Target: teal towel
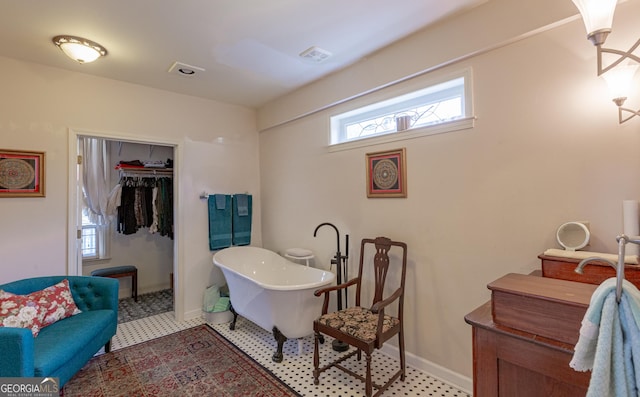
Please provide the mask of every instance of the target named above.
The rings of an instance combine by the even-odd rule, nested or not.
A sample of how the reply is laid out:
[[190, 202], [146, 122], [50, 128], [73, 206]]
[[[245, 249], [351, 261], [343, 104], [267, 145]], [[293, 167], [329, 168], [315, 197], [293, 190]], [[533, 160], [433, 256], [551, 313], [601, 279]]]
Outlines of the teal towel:
[[625, 383], [626, 389], [630, 396], [638, 396], [640, 381], [640, 329], [636, 322], [633, 314], [635, 303], [633, 299], [628, 296], [624, 291], [620, 304], [620, 315], [623, 332], [624, 365], [626, 378]]
[[235, 195], [235, 197], [237, 201], [237, 210], [238, 216], [248, 216], [249, 213], [248, 208], [248, 196], [244, 194], [237, 194], [239, 195]]
[[[232, 220], [231, 195], [210, 195], [208, 199], [209, 225], [209, 240], [210, 250], [216, 250], [229, 247], [232, 243]], [[224, 206], [218, 206], [217, 202], [221, 201], [219, 196], [223, 196], [225, 204]]]
[[232, 204], [233, 210], [233, 245], [240, 245], [238, 246], [249, 245], [251, 242], [252, 212], [252, 195], [237, 194], [233, 196]]
[[[599, 345], [599, 338], [604, 330], [608, 331], [609, 339], [613, 334], [613, 330], [614, 326], [611, 319], [614, 317], [613, 311], [617, 310], [617, 304], [615, 300], [616, 277], [605, 280], [592, 294], [590, 302], [581, 324], [579, 339], [575, 347], [574, 354], [570, 363], [570, 367], [577, 371], [585, 371], [592, 370], [594, 367], [596, 352], [598, 348], [606, 348], [605, 344]], [[602, 316], [607, 316], [609, 321], [602, 321]], [[600, 329], [603, 322], [604, 326]]]
[[622, 326], [620, 319], [618, 307], [616, 300], [615, 291], [611, 291], [605, 298], [600, 319], [600, 328], [595, 351], [592, 373], [587, 393], [587, 397], [622, 396], [629, 396], [626, 392], [626, 377], [624, 371], [623, 337]]
[[219, 194], [215, 194], [217, 195], [214, 195], [216, 202], [216, 209], [221, 210], [227, 209], [226, 208], [226, 195]]
[[640, 311], [640, 293], [635, 286], [626, 280], [623, 280], [623, 288], [620, 303], [616, 302], [616, 278], [611, 278], [606, 280], [595, 290], [582, 322], [579, 339], [570, 365], [576, 371], [592, 370], [587, 397], [616, 396], [637, 396], [640, 382], [640, 328], [638, 322]]

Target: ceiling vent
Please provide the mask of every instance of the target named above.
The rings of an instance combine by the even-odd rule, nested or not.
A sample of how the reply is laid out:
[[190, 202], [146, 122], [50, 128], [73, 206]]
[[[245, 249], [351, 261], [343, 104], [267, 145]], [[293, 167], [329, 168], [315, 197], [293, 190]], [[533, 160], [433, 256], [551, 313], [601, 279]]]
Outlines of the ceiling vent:
[[310, 62], [315, 63], [319, 63], [324, 61], [333, 55], [330, 52], [315, 46], [313, 46], [299, 54], [300, 57]]
[[199, 72], [203, 72], [206, 70], [203, 68], [176, 61], [168, 70], [169, 73], [178, 75], [191, 77], [195, 75]]

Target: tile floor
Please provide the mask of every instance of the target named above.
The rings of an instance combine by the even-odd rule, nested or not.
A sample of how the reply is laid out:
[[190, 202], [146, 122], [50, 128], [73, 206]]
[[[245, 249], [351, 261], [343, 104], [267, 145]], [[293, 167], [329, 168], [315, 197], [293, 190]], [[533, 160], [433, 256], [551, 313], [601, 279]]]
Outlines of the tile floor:
[[[239, 317], [234, 331], [230, 331], [228, 324], [211, 324], [216, 330], [254, 359], [268, 369], [302, 396], [309, 397], [355, 397], [364, 395], [364, 385], [360, 381], [334, 368], [320, 374], [320, 386], [313, 385], [313, 336], [297, 340], [288, 340], [283, 346], [284, 362], [277, 364], [270, 359], [276, 348], [276, 343], [271, 333], [266, 331], [249, 321]], [[182, 322], [175, 322], [172, 311], [118, 325], [118, 331], [112, 342], [112, 349], [116, 350], [198, 325], [204, 323], [203, 318]], [[469, 397], [468, 393], [455, 388], [411, 367], [407, 367], [407, 374], [404, 382], [397, 381], [382, 395], [391, 396]], [[385, 368], [389, 367], [389, 372], [397, 370], [398, 362], [378, 352], [373, 354], [373, 364], [374, 382], [379, 384], [384, 383], [384, 379], [379, 373], [386, 373]], [[331, 348], [331, 339], [327, 338], [320, 353], [321, 365], [325, 365], [327, 358], [337, 354]], [[357, 362], [354, 357], [346, 362], [348, 367], [363, 373], [364, 361]]]

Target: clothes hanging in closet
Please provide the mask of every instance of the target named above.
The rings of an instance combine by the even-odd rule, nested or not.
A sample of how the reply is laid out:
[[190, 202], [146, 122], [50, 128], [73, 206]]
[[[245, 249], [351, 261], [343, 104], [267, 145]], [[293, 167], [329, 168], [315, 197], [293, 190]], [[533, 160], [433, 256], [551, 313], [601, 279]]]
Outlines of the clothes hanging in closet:
[[126, 235], [134, 234], [141, 228], [149, 228], [149, 233], [158, 233], [162, 236], [167, 236], [173, 240], [173, 186], [171, 178], [163, 177], [122, 177], [120, 183], [122, 185], [121, 204], [118, 208], [118, 216], [117, 231]]

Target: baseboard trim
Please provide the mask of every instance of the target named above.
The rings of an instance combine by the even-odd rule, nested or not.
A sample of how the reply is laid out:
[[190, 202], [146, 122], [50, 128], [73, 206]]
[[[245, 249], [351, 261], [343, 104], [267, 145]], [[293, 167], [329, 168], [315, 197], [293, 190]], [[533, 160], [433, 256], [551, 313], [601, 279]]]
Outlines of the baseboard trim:
[[197, 318], [201, 318], [204, 319], [204, 314], [202, 310], [203, 309], [197, 309], [193, 310], [187, 311], [184, 314], [184, 320], [187, 321], [192, 320]]
[[[168, 284], [156, 284], [158, 285], [147, 286], [144, 288], [139, 288], [138, 295], [141, 295], [165, 290], [170, 288]], [[119, 299], [130, 298], [134, 295], [130, 286], [121, 286], [119, 289]]]
[[[472, 395], [473, 383], [472, 379], [425, 359], [410, 353], [405, 352], [406, 364], [423, 372], [470, 395]], [[392, 357], [398, 357], [399, 353], [398, 348], [390, 344], [386, 344], [379, 350], [383, 353]]]

